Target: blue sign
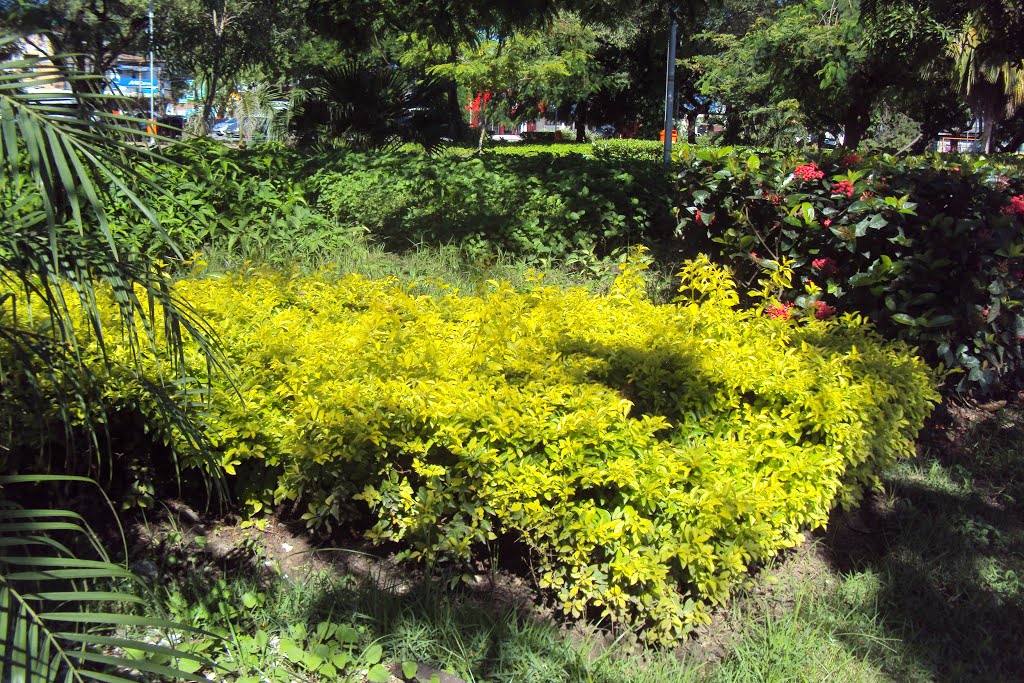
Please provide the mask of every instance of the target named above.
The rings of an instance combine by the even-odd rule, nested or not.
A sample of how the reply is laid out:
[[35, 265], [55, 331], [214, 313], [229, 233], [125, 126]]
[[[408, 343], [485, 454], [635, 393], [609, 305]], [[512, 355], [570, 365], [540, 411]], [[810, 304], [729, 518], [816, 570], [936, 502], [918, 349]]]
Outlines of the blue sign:
[[118, 74], [115, 80], [116, 85], [124, 95], [144, 95], [148, 96], [151, 92], [155, 95], [159, 95], [161, 91], [159, 79], [155, 78], [146, 78], [139, 75], [132, 75]]

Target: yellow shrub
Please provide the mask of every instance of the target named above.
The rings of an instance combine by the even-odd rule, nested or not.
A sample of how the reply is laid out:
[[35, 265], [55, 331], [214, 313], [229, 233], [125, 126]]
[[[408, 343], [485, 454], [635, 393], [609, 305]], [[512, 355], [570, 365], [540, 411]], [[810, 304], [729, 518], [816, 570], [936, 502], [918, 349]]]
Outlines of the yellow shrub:
[[250, 513], [286, 501], [300, 506], [310, 527], [331, 526], [367, 505], [375, 517], [371, 539], [404, 543], [411, 558], [466, 560], [504, 532], [520, 537], [536, 555], [540, 584], [573, 616], [595, 608], [611, 621], [643, 625], [650, 640], [676, 637], [707, 620], [707, 606], [723, 602], [752, 566], [801, 541], [803, 531], [823, 526], [834, 504], [855, 504], [885, 466], [913, 453], [913, 442], [935, 400], [935, 377], [906, 346], [884, 342], [856, 317], [797, 324], [738, 309], [731, 279], [705, 261], [684, 268], [681, 298], [675, 305], [653, 305], [643, 295], [642, 263], [632, 260], [608, 296], [541, 286], [520, 293], [498, 282], [483, 296], [437, 298], [418, 294], [416, 287], [352, 276], [339, 280], [260, 273], [180, 282], [177, 291], [213, 324], [237, 369], [235, 389], [217, 377], [208, 427], [227, 471], [242, 482]]

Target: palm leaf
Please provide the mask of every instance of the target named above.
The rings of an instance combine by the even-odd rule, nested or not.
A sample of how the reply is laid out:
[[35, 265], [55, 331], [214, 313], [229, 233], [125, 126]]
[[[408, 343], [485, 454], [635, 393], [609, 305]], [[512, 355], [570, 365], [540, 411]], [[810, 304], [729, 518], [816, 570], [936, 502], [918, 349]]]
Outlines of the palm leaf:
[[[123, 564], [112, 561], [95, 534], [81, 516], [68, 510], [25, 509], [12, 505], [3, 495], [5, 487], [89, 481], [79, 477], [21, 475], [0, 478], [0, 500], [8, 503], [0, 509], [0, 573], [0, 667], [5, 672], [4, 681], [31, 683], [35, 682], [96, 680], [112, 683], [134, 682], [136, 673], [149, 673], [167, 679], [202, 681], [208, 680], [178, 669], [174, 663], [189, 659], [211, 669], [215, 664], [201, 656], [184, 652], [170, 646], [146, 642], [125, 636], [125, 627], [163, 632], [170, 643], [183, 632], [198, 630], [163, 619], [131, 612], [146, 601], [126, 588], [143, 583]], [[77, 549], [86, 549], [95, 559], [75, 554]], [[126, 659], [127, 651], [143, 655]]]
[[[0, 63], [0, 216], [4, 228], [0, 234], [0, 345], [7, 356], [7, 368], [0, 364], [0, 380], [9, 381], [16, 374], [40, 405], [55, 400], [66, 427], [73, 412], [97, 417], [83, 424], [96, 452], [103, 441], [104, 407], [92, 389], [97, 381], [81, 358], [80, 336], [94, 340], [106, 360], [104, 340], [108, 333], [100, 314], [100, 285], [118, 306], [119, 331], [132, 351], [137, 376], [143, 377], [139, 357], [170, 359], [151, 382], [161, 410], [160, 421], [185, 437], [182, 447], [197, 451], [211, 464], [202, 432], [195, 427], [193, 402], [177, 389], [188, 380], [184, 365], [184, 343], [190, 338], [204, 351], [211, 367], [226, 372], [226, 363], [218, 351], [213, 332], [190, 307], [172, 294], [166, 277], [153, 264], [123, 251], [104, 208], [112, 201], [125, 202], [160, 227], [146, 200], [154, 192], [166, 192], [134, 169], [139, 159], [167, 162], [140, 143], [146, 139], [131, 119], [111, 113], [116, 101], [100, 94], [40, 93], [35, 88], [96, 78], [90, 75], [59, 72], [55, 66], [69, 62], [60, 56], [49, 60], [29, 56]], [[0, 52], [9, 51], [16, 37], [0, 37]], [[38, 390], [44, 386], [57, 387], [57, 397]], [[32, 303], [44, 310], [32, 315]]]

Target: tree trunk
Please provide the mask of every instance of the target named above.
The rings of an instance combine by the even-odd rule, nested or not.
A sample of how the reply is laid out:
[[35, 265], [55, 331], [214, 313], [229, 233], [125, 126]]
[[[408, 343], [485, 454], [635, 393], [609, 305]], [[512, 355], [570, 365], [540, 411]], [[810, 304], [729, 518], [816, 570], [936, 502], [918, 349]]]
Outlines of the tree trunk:
[[739, 116], [734, 112], [726, 112], [726, 123], [724, 132], [722, 138], [723, 143], [727, 145], [736, 145], [739, 141], [741, 128]]
[[588, 102], [585, 100], [577, 103], [576, 108], [575, 120], [576, 130], [576, 143], [586, 143], [586, 133], [587, 119], [589, 107]]
[[981, 117], [982, 123], [982, 132], [979, 141], [982, 153], [987, 154], [991, 153], [993, 138], [996, 126], [996, 117], [986, 114]]
[[[458, 96], [458, 84], [452, 79], [448, 79], [446, 83], [446, 94], [448, 111], [449, 127], [449, 132], [453, 141], [461, 141], [465, 135], [464, 122], [462, 106]], [[449, 57], [449, 64], [455, 64], [457, 60], [458, 56], [457, 46], [452, 44]]]
[[209, 131], [210, 120], [213, 110], [213, 103], [220, 74], [220, 66], [223, 49], [223, 39], [221, 35], [218, 41], [214, 62], [207, 84], [207, 91], [204, 103], [201, 124], [203, 127], [203, 135]]
[[696, 129], [698, 113], [696, 109], [688, 109], [685, 118], [687, 125], [687, 143], [691, 145], [696, 145]]
[[860, 144], [870, 124], [870, 102], [866, 99], [859, 106], [855, 107], [849, 114], [843, 125], [843, 133], [844, 137], [842, 147], [849, 150], [856, 150]]

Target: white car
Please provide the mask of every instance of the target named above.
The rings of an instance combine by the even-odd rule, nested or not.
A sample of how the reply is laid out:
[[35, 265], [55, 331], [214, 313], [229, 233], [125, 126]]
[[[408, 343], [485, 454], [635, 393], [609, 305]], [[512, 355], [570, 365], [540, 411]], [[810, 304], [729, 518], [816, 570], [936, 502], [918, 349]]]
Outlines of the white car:
[[523, 138], [517, 134], [494, 134], [489, 137], [493, 141], [501, 142], [514, 143], [522, 142]]
[[234, 118], [229, 118], [214, 124], [211, 128], [211, 136], [219, 139], [236, 138], [239, 134], [238, 120]]

